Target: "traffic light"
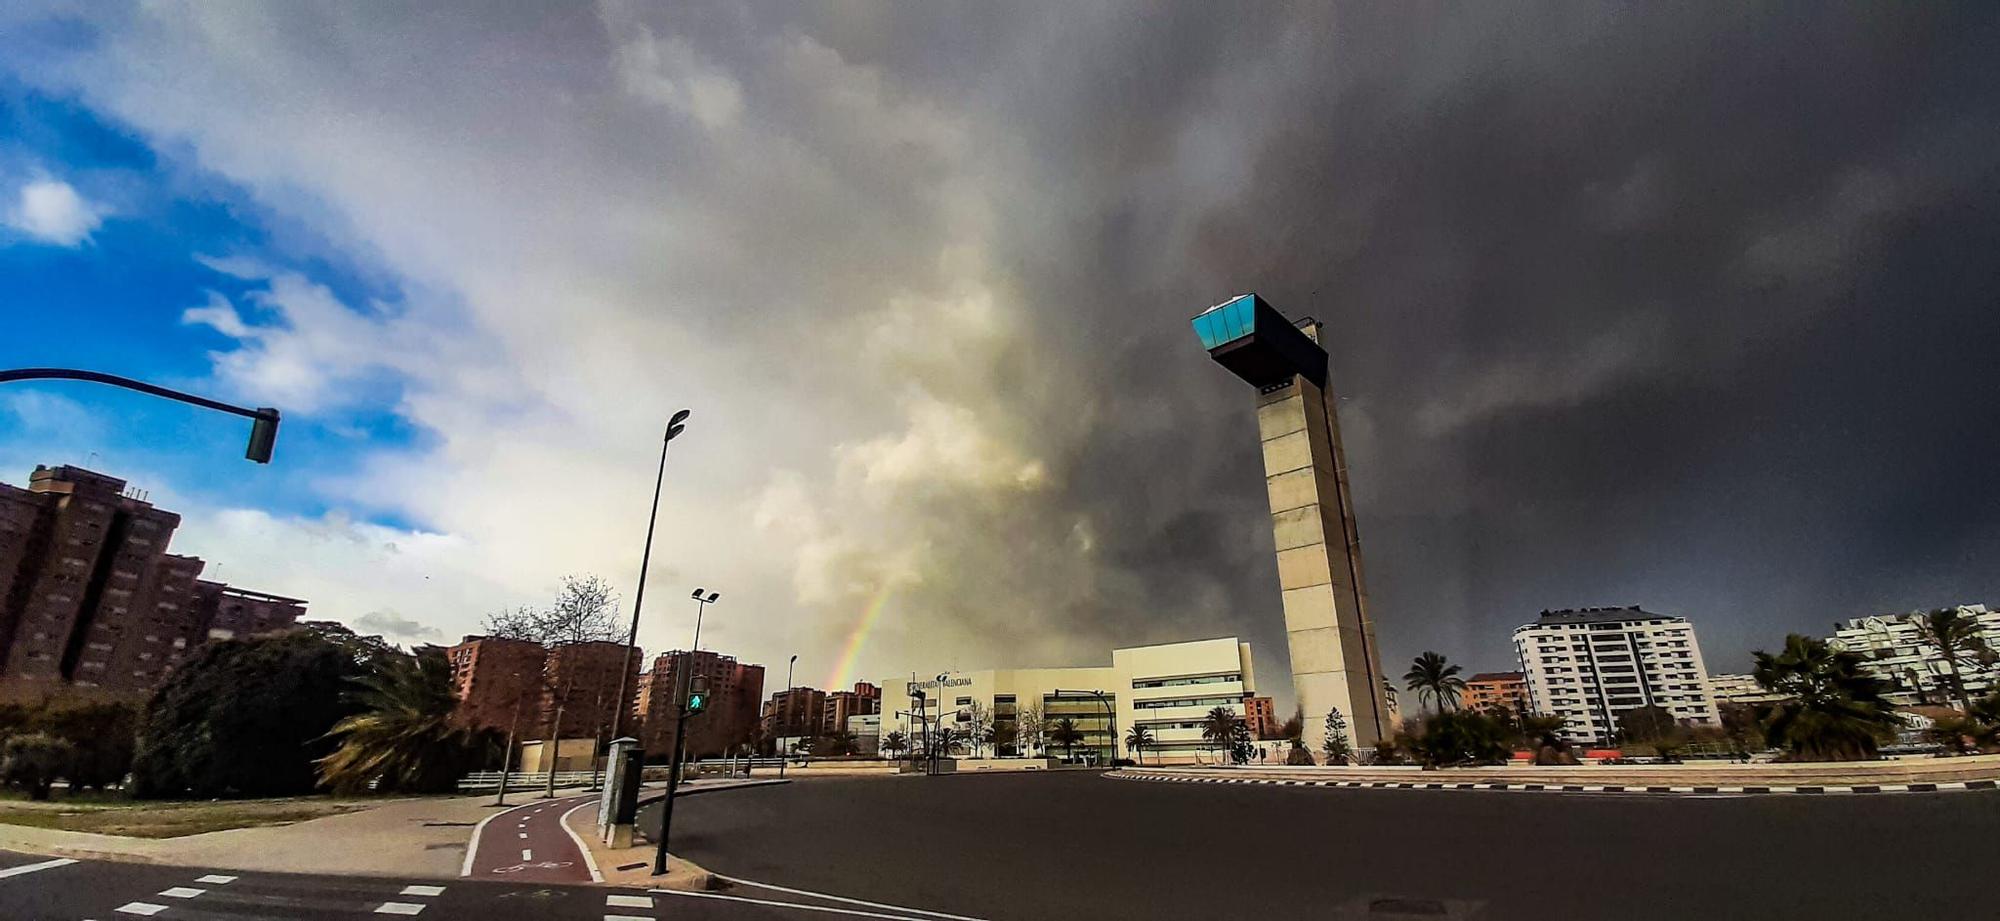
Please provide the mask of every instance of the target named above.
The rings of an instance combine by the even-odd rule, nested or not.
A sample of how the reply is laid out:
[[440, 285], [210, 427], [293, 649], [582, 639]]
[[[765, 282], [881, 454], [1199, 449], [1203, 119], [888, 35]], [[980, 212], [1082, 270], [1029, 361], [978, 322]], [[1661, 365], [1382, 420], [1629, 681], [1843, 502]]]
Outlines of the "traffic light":
[[268, 464], [271, 460], [280, 418], [278, 410], [266, 407], [258, 409], [253, 417], [253, 428], [246, 452], [246, 458], [255, 462]]
[[686, 708], [686, 712], [690, 715], [701, 713], [705, 710], [708, 697], [707, 679], [702, 676], [696, 676], [692, 681]]

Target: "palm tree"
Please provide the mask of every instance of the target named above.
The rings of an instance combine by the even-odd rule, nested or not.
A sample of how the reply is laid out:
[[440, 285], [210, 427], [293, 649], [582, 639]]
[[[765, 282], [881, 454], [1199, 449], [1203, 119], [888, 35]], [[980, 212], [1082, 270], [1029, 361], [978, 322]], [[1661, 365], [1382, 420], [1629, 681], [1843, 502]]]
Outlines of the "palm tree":
[[451, 790], [462, 771], [478, 758], [486, 735], [453, 722], [457, 699], [449, 665], [441, 649], [427, 648], [412, 656], [386, 655], [376, 659], [370, 673], [358, 679], [353, 697], [361, 711], [338, 721], [328, 735], [340, 740], [339, 748], [318, 762], [320, 784], [340, 792], [364, 791], [373, 782], [377, 791], [441, 792]]
[[1125, 742], [1128, 748], [1133, 751], [1142, 765], [1143, 763], [1143, 752], [1145, 748], [1153, 744], [1155, 740], [1149, 728], [1142, 725], [1135, 725], [1128, 732]]
[[1201, 731], [1204, 740], [1209, 743], [1211, 749], [1227, 747], [1231, 743], [1235, 727], [1240, 720], [1234, 710], [1225, 706], [1216, 706], [1210, 710], [1203, 719]]
[[1074, 720], [1066, 716], [1055, 721], [1048, 728], [1048, 735], [1051, 741], [1061, 745], [1064, 750], [1064, 759], [1067, 763], [1071, 758], [1073, 745], [1083, 739], [1083, 734], [1078, 728]]
[[1963, 710], [1969, 711], [1972, 705], [1960, 674], [1960, 661], [1971, 659], [1986, 648], [1982, 635], [1982, 630], [1976, 619], [1966, 615], [1956, 608], [1940, 608], [1914, 618], [1915, 631], [1919, 640], [1934, 647], [1946, 665], [1950, 689], [1956, 692]]
[[1414, 659], [1411, 667], [1404, 677], [1407, 688], [1416, 691], [1420, 703], [1428, 699], [1438, 713], [1456, 710], [1461, 694], [1466, 689], [1466, 681], [1458, 676], [1462, 670], [1460, 666], [1448, 664], [1446, 658], [1434, 651], [1426, 651]]
[[1790, 697], [1777, 703], [1766, 727], [1767, 743], [1785, 749], [1793, 760], [1870, 760], [1876, 757], [1878, 738], [1892, 733], [1901, 724], [1881, 696], [1885, 684], [1862, 669], [1862, 656], [1834, 648], [1822, 640], [1795, 634], [1788, 636], [1782, 653], [1755, 652], [1753, 675], [1764, 689]]
[[891, 755], [892, 760], [900, 760], [902, 753], [909, 748], [908, 738], [903, 731], [892, 731], [882, 738], [880, 745], [880, 750]]

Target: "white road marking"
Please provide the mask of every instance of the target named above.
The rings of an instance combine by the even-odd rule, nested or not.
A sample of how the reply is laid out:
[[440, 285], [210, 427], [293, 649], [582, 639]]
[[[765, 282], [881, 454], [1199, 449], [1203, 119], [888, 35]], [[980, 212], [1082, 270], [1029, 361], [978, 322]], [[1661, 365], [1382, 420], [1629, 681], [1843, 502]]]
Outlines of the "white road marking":
[[604, 916], [604, 921], [655, 921], [651, 917], [645, 916], [617, 915], [608, 914]]
[[490, 814], [483, 818], [474, 828], [470, 836], [466, 855], [461, 868], [461, 877], [470, 876], [479, 846], [480, 837], [486, 826], [494, 819], [528, 807], [526, 803], [495, 813]]
[[560, 817], [557, 822], [569, 836], [582, 856], [592, 881], [602, 883], [604, 879], [595, 860], [590, 848], [584, 840], [569, 823], [569, 819], [578, 811], [595, 804], [586, 799]]
[[0, 870], [0, 878], [7, 878], [65, 866], [77, 863], [76, 859], [60, 858]]
[[444, 886], [428, 885], [407, 885], [399, 894], [407, 896], [432, 897], [439, 895], [446, 890]]
[[227, 884], [236, 881], [239, 877], [231, 875], [219, 875], [213, 874], [203, 876], [196, 879], [194, 882], [214, 885]]
[[798, 889], [733, 877], [711, 872], [712, 877], [741, 885], [773, 890], [798, 895], [865, 906], [959, 921], [983, 921], [980, 919], [934, 911], [844, 897], [808, 890]]
[[186, 899], [196, 898], [208, 891], [204, 889], [185, 887], [173, 887], [157, 893], [161, 896], [173, 898]]
[[810, 905], [705, 892], [655, 889], [655, 893], [692, 898], [721, 900], [800, 910], [885, 919], [892, 921], [915, 921], [910, 914], [892, 914], [834, 907]]
[[525, 832], [518, 833], [518, 838], [524, 840], [528, 838], [528, 834]]
[[523, 849], [521, 853], [521, 860], [525, 862], [533, 860], [532, 850], [528, 849]]
[[131, 902], [116, 909], [118, 912], [146, 916], [150, 916], [167, 910], [167, 906], [140, 902]]
[[606, 907], [635, 908], [644, 908], [651, 909], [654, 905], [654, 901], [651, 897], [616, 894], [606, 896]]
[[374, 913], [411, 916], [419, 914], [426, 906], [422, 904], [402, 902], [386, 902], [374, 909]]

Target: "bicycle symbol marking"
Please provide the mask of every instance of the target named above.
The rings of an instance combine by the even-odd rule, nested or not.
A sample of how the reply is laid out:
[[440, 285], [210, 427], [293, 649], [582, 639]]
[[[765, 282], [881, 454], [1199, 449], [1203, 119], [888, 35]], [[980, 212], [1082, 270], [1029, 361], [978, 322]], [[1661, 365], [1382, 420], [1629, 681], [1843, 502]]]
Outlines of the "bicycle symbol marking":
[[540, 862], [524, 863], [510, 866], [495, 868], [489, 872], [497, 874], [507, 874], [519, 872], [531, 869], [560, 869], [572, 867], [573, 861], [541, 861]]

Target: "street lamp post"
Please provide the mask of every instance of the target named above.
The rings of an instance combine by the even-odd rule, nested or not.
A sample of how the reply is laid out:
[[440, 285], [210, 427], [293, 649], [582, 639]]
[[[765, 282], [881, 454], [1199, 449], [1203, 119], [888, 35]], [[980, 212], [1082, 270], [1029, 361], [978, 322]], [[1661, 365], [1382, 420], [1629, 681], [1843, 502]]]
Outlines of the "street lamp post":
[[1075, 695], [1087, 695], [1095, 697], [1104, 707], [1107, 715], [1107, 725], [1110, 736], [1110, 748], [1113, 762], [1115, 762], [1118, 742], [1114, 709], [1106, 694], [1100, 690], [1072, 690], [1068, 691], [1057, 689], [1053, 692], [1059, 697], [1066, 694]]
[[688, 715], [688, 693], [693, 685], [694, 652], [698, 647], [702, 615], [706, 605], [719, 599], [719, 593], [696, 588], [691, 596], [698, 602], [698, 615], [694, 641], [676, 685], [674, 708], [675, 728], [666, 793], [662, 805], [662, 817], [652, 875], [661, 876], [667, 872], [668, 845], [673, 807], [680, 774], [680, 763], [684, 749], [685, 726]]
[[788, 661], [787, 686], [784, 708], [780, 717], [779, 742], [773, 747], [780, 761], [780, 779], [785, 776], [788, 759], [784, 750], [785, 746], [784, 740], [791, 729], [791, 711], [795, 704], [794, 698], [793, 673], [798, 655], [793, 653]]
[[[628, 657], [636, 650], [636, 635], [643, 603], [648, 568], [664, 474], [664, 467], [671, 441], [684, 430], [684, 422], [692, 412], [684, 408], [673, 415], [666, 426], [645, 542], [642, 554], [642, 563], [627, 641]], [[627, 708], [624, 704], [626, 676], [630, 669], [629, 664], [620, 673], [612, 733], [613, 739], [621, 737], [622, 719]]]
[[75, 369], [53, 368], [0, 369], [0, 383], [25, 380], [72, 380], [106, 384], [253, 419], [253, 426], [245, 455], [246, 459], [267, 465], [271, 459], [280, 420], [279, 410], [268, 407], [250, 408], [238, 406], [107, 373]]

